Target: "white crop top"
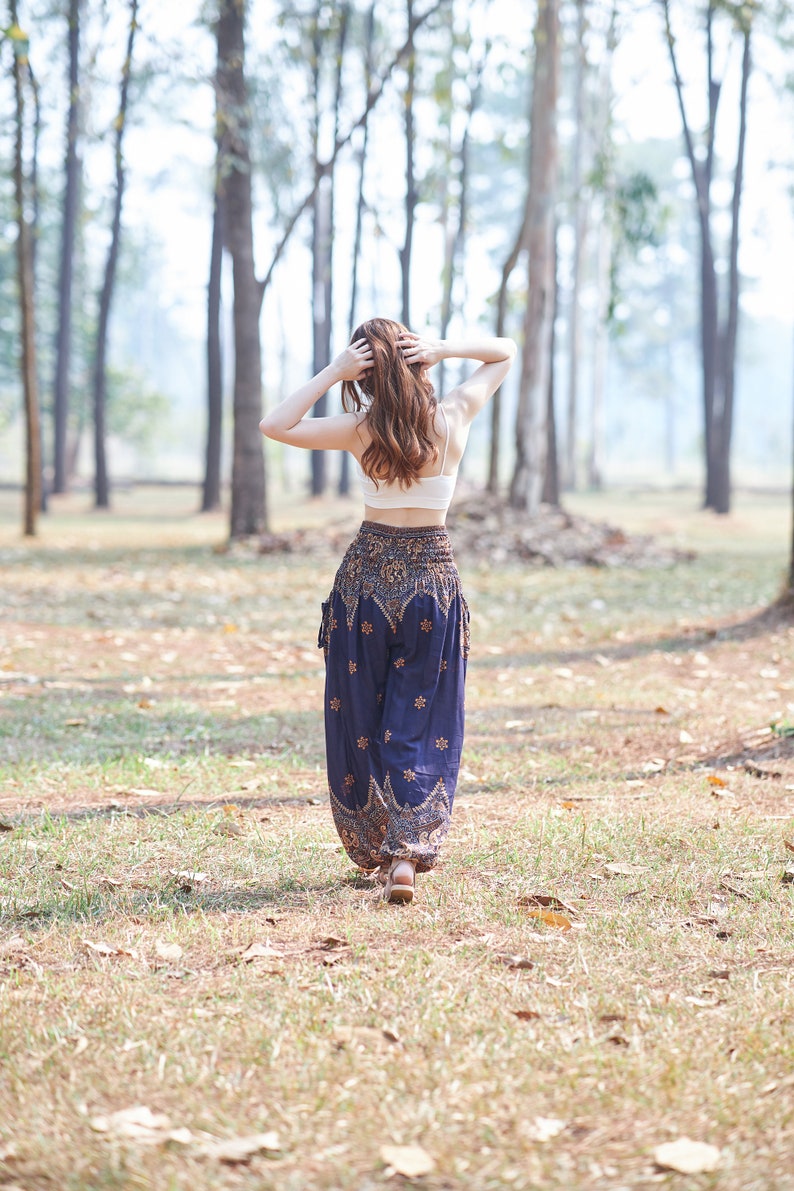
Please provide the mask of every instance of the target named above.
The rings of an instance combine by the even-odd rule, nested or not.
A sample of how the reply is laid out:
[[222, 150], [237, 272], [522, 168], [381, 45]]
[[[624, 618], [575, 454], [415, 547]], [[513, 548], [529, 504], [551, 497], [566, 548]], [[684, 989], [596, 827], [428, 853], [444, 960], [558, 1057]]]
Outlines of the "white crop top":
[[359, 463], [357, 466], [361, 488], [366, 504], [374, 508], [390, 509], [395, 508], [417, 508], [437, 510], [447, 510], [453, 497], [457, 478], [457, 469], [451, 474], [443, 475], [449, 442], [449, 424], [443, 407], [440, 403], [438, 407], [444, 417], [445, 427], [445, 444], [439, 473], [431, 476], [421, 477], [404, 489], [397, 483], [377, 483], [365, 474]]

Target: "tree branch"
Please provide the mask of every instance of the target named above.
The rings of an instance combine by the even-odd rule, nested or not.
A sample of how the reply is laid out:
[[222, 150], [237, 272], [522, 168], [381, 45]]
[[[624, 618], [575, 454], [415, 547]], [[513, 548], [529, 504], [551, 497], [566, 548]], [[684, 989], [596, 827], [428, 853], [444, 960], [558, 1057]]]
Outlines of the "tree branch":
[[312, 203], [322, 178], [331, 172], [340, 153], [350, 142], [357, 129], [365, 125], [371, 112], [379, 100], [393, 73], [411, 51], [415, 32], [437, 11], [443, 6], [446, 0], [436, 0], [423, 14], [414, 18], [405, 41], [375, 86], [369, 90], [364, 108], [360, 116], [344, 135], [336, 138], [333, 150], [327, 161], [319, 163], [313, 185], [289, 220], [275, 251], [269, 267], [263, 279], [258, 283], [262, 300], [271, 281], [275, 269], [284, 251], [295, 226], [302, 215]]

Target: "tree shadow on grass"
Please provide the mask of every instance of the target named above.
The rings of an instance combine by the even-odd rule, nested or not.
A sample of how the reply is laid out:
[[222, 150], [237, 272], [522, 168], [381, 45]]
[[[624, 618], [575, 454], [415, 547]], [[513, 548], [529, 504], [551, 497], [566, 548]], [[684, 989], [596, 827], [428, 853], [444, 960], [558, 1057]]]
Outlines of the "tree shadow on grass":
[[767, 633], [780, 631], [794, 626], [794, 610], [788, 605], [776, 603], [740, 620], [691, 627], [676, 634], [616, 643], [600, 643], [579, 649], [557, 649], [522, 652], [507, 652], [498, 655], [476, 656], [476, 649], [469, 660], [469, 668], [476, 670], [503, 669], [506, 662], [529, 667], [542, 665], [597, 661], [602, 658], [611, 661], [627, 661], [658, 652], [672, 653], [689, 651], [696, 647], [701, 650], [730, 641], [738, 642], [750, 640]]
[[305, 913], [320, 900], [337, 901], [343, 888], [363, 892], [373, 890], [372, 882], [352, 874], [306, 882], [288, 881], [282, 886], [267, 885], [257, 888], [231, 886], [207, 889], [200, 885], [185, 886], [176, 877], [159, 888], [142, 889], [110, 895], [92, 891], [89, 902], [71, 897], [32, 906], [0, 915], [0, 924], [11, 931], [23, 929], [32, 933], [46, 931], [57, 925], [80, 924], [87, 932], [112, 921], [115, 926], [130, 921], [162, 925], [164, 912], [176, 916], [255, 915], [268, 910], [277, 912], [279, 920]]

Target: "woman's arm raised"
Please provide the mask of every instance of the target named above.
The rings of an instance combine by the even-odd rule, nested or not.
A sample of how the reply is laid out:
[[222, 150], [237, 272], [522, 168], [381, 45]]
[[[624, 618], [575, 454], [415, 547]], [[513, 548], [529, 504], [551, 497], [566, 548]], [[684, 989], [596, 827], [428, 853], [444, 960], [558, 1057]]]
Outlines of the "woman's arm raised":
[[428, 339], [409, 333], [402, 337], [399, 345], [408, 364], [423, 364], [430, 367], [445, 359], [457, 358], [481, 361], [481, 366], [468, 378], [460, 383], [445, 399], [445, 404], [460, 405], [465, 422], [471, 421], [490, 398], [505, 378], [515, 358], [517, 349], [513, 339], [494, 337], [474, 337], [463, 340], [438, 340]]
[[372, 351], [367, 341], [363, 339], [350, 345], [331, 363], [308, 382], [285, 399], [261, 420], [259, 426], [263, 435], [277, 441], [309, 449], [349, 449], [360, 418], [359, 414], [347, 413], [321, 418], [307, 418], [306, 415], [324, 393], [337, 383], [346, 380], [356, 380], [372, 367]]

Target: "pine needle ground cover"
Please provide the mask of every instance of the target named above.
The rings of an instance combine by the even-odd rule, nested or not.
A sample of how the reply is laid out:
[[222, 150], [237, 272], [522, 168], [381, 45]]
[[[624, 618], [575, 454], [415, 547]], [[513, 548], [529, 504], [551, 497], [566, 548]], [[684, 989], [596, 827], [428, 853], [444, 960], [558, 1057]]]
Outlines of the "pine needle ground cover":
[[[633, 498], [622, 507], [630, 528], [652, 529], [699, 551], [693, 562], [649, 570], [505, 567], [459, 559], [473, 614], [467, 745], [451, 833], [438, 870], [420, 879], [413, 907], [388, 906], [341, 853], [325, 802], [321, 724], [322, 656], [315, 648], [319, 603], [330, 585], [336, 556], [215, 551], [223, 523], [190, 516], [186, 496], [147, 492], [122, 498], [112, 520], [82, 513], [78, 498], [63, 503], [35, 545], [20, 545], [9, 503], [0, 548], [0, 1187], [39, 1191], [105, 1188], [439, 1189], [692, 1187], [766, 1191], [794, 1187], [794, 625], [762, 610], [775, 598], [785, 564], [786, 502], [748, 502], [727, 523], [687, 512], [694, 497]], [[296, 512], [345, 530], [356, 522], [348, 505]]]

